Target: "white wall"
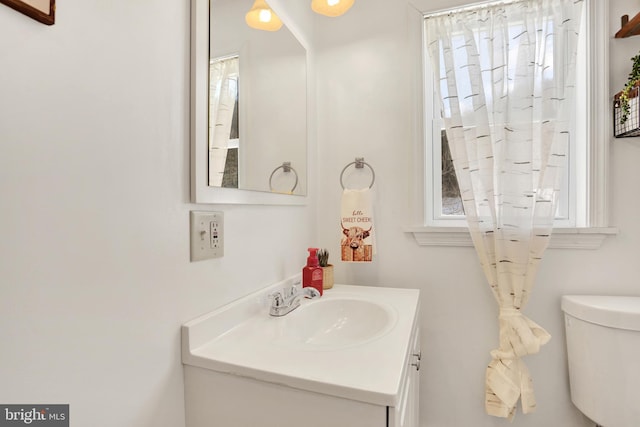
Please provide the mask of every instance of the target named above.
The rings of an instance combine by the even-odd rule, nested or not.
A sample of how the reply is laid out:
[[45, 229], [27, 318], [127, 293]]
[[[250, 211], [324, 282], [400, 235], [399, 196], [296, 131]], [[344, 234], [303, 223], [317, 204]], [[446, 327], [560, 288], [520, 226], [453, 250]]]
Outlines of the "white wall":
[[[339, 253], [339, 207], [341, 190], [337, 179], [342, 168], [357, 156], [363, 156], [376, 170], [378, 255], [372, 265], [348, 265], [336, 261], [336, 281], [343, 282], [420, 288], [422, 295], [422, 337], [424, 360], [421, 381], [421, 419], [423, 427], [488, 427], [505, 425], [507, 421], [484, 415], [483, 389], [485, 368], [490, 359], [489, 353], [498, 343], [497, 308], [480, 268], [473, 248], [419, 247], [411, 235], [403, 232], [403, 227], [415, 225], [412, 209], [415, 180], [413, 134], [414, 96], [420, 96], [411, 85], [411, 64], [408, 37], [412, 30], [409, 18], [415, 13], [406, 0], [371, 0], [356, 2], [351, 11], [339, 19], [317, 18], [318, 131], [320, 192], [319, 243], [335, 254]], [[640, 294], [638, 251], [640, 244], [639, 202], [634, 196], [640, 178], [640, 138], [612, 140], [610, 164], [611, 172], [611, 224], [620, 228], [620, 235], [608, 238], [599, 250], [549, 250], [539, 273], [536, 288], [525, 312], [550, 332], [553, 338], [539, 354], [526, 359], [533, 376], [538, 403], [537, 413], [525, 416], [519, 413], [512, 425], [520, 427], [558, 426], [583, 427], [592, 425], [571, 405], [568, 386], [563, 322], [559, 305], [562, 294]], [[640, 49], [640, 37], [611, 41], [611, 95], [621, 89], [632, 64], [629, 60]], [[611, 37], [619, 27], [619, 15], [635, 15], [640, 9], [639, 0], [610, 0]], [[464, 2], [457, 0], [416, 0], [435, 10]]]
[[[179, 327], [182, 323], [261, 287], [299, 272], [306, 259], [306, 248], [313, 243], [314, 197], [306, 207], [244, 206], [198, 206], [189, 204], [189, 0], [59, 0], [55, 25], [49, 28], [0, 4], [0, 403], [70, 403], [72, 426], [176, 427], [184, 425], [184, 414]], [[219, 210], [225, 212], [225, 258], [189, 263], [189, 210]]]

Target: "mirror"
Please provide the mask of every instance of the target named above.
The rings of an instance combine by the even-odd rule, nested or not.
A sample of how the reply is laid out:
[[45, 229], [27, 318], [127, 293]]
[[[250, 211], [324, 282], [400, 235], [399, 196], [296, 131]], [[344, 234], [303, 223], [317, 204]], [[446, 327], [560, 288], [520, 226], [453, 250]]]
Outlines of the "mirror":
[[253, 0], [192, 0], [192, 159], [191, 167], [192, 201], [198, 203], [241, 203], [304, 204], [307, 190], [307, 52], [305, 47], [294, 35], [285, 22], [280, 30], [271, 32], [257, 30], [246, 26], [245, 15], [253, 5]]

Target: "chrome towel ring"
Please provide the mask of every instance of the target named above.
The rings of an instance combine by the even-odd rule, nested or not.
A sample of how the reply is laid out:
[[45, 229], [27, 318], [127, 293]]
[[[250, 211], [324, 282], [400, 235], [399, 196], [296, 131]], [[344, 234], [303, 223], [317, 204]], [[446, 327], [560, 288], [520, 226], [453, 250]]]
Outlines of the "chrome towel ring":
[[365, 165], [370, 169], [372, 176], [371, 184], [369, 185], [369, 189], [372, 188], [375, 181], [375, 172], [371, 165], [364, 161], [364, 157], [357, 157], [354, 162], [348, 163], [343, 169], [340, 175], [340, 182], [343, 189], [346, 188], [343, 181], [343, 176], [345, 172], [351, 165], [355, 165], [355, 169], [362, 169]]
[[291, 162], [283, 162], [281, 166], [276, 167], [272, 172], [269, 179], [269, 183], [270, 191], [274, 192], [272, 184], [272, 180], [276, 172], [280, 169], [282, 169], [284, 173], [288, 173], [293, 172], [295, 176], [295, 182], [293, 186], [289, 192], [289, 194], [293, 194], [293, 193], [296, 188], [298, 184], [298, 174], [296, 170], [291, 166]]

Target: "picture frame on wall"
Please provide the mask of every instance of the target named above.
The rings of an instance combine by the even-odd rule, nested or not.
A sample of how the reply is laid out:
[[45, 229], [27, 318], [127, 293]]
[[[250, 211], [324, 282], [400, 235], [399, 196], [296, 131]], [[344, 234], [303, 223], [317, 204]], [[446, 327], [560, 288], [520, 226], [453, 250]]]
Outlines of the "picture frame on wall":
[[53, 25], [55, 22], [55, 0], [0, 0], [0, 3], [4, 4], [46, 25]]

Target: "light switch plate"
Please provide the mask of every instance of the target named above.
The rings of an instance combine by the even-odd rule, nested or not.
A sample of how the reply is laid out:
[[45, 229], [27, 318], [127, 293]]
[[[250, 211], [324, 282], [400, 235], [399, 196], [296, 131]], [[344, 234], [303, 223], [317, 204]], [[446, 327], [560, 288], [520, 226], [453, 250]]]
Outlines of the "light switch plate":
[[224, 256], [224, 241], [223, 237], [224, 225], [224, 217], [223, 212], [190, 211], [190, 218], [191, 252], [191, 262], [214, 258], [219, 258]]

